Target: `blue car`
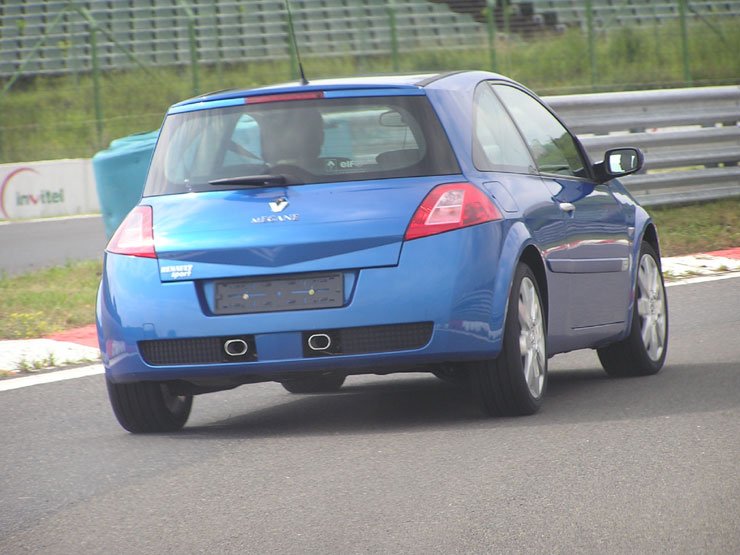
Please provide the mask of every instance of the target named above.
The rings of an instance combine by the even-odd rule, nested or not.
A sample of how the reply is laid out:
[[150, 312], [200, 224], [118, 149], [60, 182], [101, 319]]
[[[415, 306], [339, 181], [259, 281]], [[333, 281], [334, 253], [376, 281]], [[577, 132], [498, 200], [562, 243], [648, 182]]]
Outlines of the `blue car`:
[[189, 416], [193, 396], [271, 380], [296, 394], [338, 391], [347, 375], [422, 371], [468, 385], [486, 415], [527, 415], [538, 411], [547, 388], [547, 358], [575, 349], [596, 349], [606, 373], [615, 377], [658, 373], [667, 355], [668, 319], [655, 224], [617, 179], [642, 168], [641, 151], [627, 147], [606, 151], [603, 161], [593, 164], [576, 137], [536, 95], [511, 79], [484, 71], [332, 80], [215, 93], [176, 104], [169, 109], [158, 139], [141, 201], [128, 215], [108, 244], [97, 306], [97, 324], [110, 401], [119, 423], [132, 433], [180, 430]]

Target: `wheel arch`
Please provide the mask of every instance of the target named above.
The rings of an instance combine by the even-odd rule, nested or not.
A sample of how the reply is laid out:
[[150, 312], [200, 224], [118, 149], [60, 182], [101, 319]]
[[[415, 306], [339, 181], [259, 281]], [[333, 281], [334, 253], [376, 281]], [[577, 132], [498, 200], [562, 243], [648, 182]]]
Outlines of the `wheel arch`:
[[495, 278], [494, 294], [495, 302], [491, 325], [492, 329], [497, 330], [499, 339], [503, 336], [503, 328], [508, 308], [508, 301], [511, 291], [512, 282], [518, 263], [523, 262], [529, 266], [535, 275], [543, 304], [544, 318], [547, 326], [549, 311], [549, 296], [545, 263], [541, 252], [535, 243], [529, 229], [519, 220], [509, 228], [502, 243], [502, 252]]
[[656, 227], [652, 221], [649, 221], [645, 226], [639, 245], [643, 241], [647, 242], [654, 249], [658, 256], [658, 263], [660, 266], [660, 259], [661, 255], [659, 241]]
[[545, 315], [544, 320], [547, 324], [549, 315], [549, 298], [545, 265], [540, 252], [533, 244], [529, 244], [524, 247], [518, 261], [525, 263], [531, 269], [535, 276], [540, 293]]

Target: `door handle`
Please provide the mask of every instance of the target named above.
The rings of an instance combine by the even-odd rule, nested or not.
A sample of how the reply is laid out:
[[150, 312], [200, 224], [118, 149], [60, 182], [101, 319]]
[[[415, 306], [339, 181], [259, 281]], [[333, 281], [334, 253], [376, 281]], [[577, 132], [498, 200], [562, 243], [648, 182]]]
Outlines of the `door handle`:
[[571, 203], [563, 202], [564, 203], [559, 203], [559, 206], [560, 210], [569, 213], [573, 213], [575, 210], [575, 205]]

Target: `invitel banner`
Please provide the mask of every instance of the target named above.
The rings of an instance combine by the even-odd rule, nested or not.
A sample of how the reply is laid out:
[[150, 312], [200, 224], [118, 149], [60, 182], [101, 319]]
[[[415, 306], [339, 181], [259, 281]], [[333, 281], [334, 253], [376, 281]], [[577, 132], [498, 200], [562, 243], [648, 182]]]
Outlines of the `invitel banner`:
[[92, 170], [91, 161], [86, 159], [63, 160], [21, 163], [0, 165], [0, 220], [30, 219], [43, 217], [72, 215], [99, 212], [99, 207]]

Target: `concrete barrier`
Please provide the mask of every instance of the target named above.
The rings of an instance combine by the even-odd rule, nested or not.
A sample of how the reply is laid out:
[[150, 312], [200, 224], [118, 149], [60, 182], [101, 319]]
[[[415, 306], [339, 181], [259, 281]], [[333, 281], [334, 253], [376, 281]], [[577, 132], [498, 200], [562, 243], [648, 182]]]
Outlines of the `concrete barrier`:
[[64, 160], [17, 163], [0, 165], [0, 220], [20, 220], [56, 216], [64, 216], [99, 212], [100, 209], [90, 159], [68, 159]]

